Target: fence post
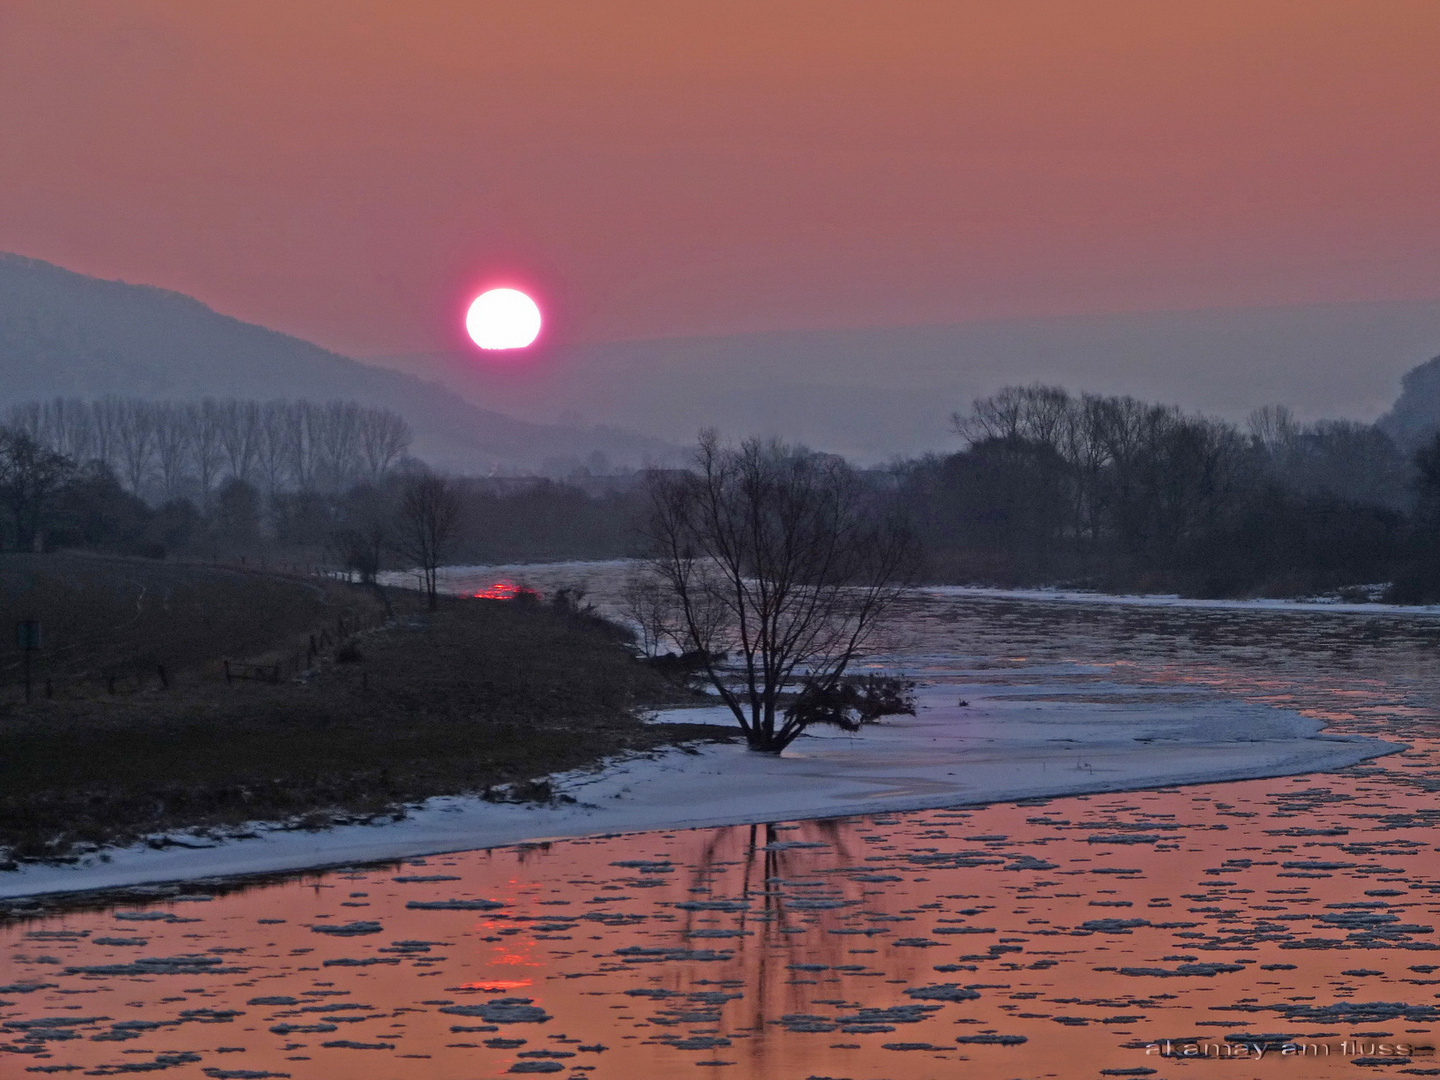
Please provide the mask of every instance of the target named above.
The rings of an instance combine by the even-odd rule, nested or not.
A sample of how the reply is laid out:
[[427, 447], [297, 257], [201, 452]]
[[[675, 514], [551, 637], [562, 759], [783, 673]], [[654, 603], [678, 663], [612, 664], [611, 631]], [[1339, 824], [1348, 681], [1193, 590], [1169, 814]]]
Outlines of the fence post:
[[226, 659], [223, 661], [225, 680], [228, 686], [232, 681], [230, 664], [230, 660]]
[[162, 664], [157, 666], [157, 671], [162, 689], [169, 689], [169, 681], [165, 666]]

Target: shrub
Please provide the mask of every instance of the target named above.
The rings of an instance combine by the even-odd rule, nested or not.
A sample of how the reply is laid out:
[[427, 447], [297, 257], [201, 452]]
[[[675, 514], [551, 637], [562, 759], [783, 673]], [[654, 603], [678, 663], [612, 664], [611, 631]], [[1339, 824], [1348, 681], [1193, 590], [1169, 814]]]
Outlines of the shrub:
[[805, 684], [787, 711], [787, 717], [794, 717], [806, 724], [823, 723], [854, 731], [887, 715], [915, 715], [914, 682], [903, 678], [871, 674], [863, 676], [852, 676], [830, 685]]

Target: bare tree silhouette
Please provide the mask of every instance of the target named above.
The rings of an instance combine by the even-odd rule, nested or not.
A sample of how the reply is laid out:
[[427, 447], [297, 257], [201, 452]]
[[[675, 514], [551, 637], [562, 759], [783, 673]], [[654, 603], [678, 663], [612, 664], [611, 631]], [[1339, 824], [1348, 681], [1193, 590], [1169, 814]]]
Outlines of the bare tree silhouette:
[[[668, 636], [704, 659], [707, 675], [755, 750], [779, 754], [819, 715], [814, 709], [783, 708], [782, 694], [798, 686], [800, 700], [834, 694], [854, 657], [872, 640], [913, 570], [915, 549], [909, 531], [842, 459], [771, 441], [749, 440], [730, 447], [712, 431], [701, 434], [694, 470], [651, 475], [648, 572], [674, 602]], [[715, 657], [724, 650], [737, 654], [736, 679], [729, 678]]]
[[453, 485], [444, 478], [430, 473], [424, 473], [411, 478], [406, 485], [390, 540], [392, 550], [420, 574], [430, 610], [438, 607], [437, 572], [450, 546], [455, 539], [460, 521], [460, 502]]

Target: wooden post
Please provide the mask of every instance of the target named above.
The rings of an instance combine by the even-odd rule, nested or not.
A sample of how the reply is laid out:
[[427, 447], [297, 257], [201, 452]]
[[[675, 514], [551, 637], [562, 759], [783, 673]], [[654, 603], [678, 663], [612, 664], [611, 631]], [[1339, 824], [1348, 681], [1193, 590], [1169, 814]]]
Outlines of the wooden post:
[[223, 661], [225, 680], [228, 686], [232, 681], [230, 662], [227, 658]]
[[169, 689], [169, 681], [167, 672], [165, 666], [162, 664], [157, 666], [157, 672], [162, 689]]

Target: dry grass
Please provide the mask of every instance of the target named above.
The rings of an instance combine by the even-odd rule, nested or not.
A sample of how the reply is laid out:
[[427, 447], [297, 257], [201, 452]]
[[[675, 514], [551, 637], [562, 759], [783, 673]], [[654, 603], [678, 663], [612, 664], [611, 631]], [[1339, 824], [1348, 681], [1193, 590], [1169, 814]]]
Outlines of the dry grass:
[[[226, 685], [216, 662], [217, 644], [259, 640], [261, 625], [277, 638], [271, 651], [285, 651], [309, 631], [306, 614], [330, 624], [340, 597], [298, 599], [290, 582], [254, 579], [208, 594], [217, 602], [233, 601], [240, 613], [218, 609], [202, 625], [215, 631], [207, 641], [192, 609], [180, 604], [177, 620], [190, 628], [189, 663], [168, 691], [62, 696], [24, 706], [10, 696], [0, 711], [0, 860], [63, 858], [85, 850], [183, 828], [230, 829], [253, 820], [301, 820], [309, 824], [394, 812], [405, 803], [432, 795], [475, 791], [583, 765], [620, 750], [657, 746], [682, 738], [716, 738], [716, 730], [645, 726], [636, 709], [686, 697], [631, 656], [606, 624], [582, 615], [505, 601], [449, 600], [432, 616], [402, 596], [389, 626], [351, 638], [351, 661], [337, 663], [332, 649], [302, 678]], [[342, 589], [358, 609], [373, 602], [368, 594]]]
[[136, 675], [153, 678], [162, 664], [169, 674], [216, 670], [222, 657], [245, 657], [307, 645], [309, 634], [326, 627], [333, 632], [341, 618], [367, 617], [384, 608], [377, 597], [337, 583], [201, 567], [166, 565], [145, 560], [76, 555], [0, 555], [0, 701], [18, 699], [21, 660], [13, 625], [19, 618], [42, 621], [45, 645], [32, 659], [33, 675], [41, 686], [48, 678], [57, 693], [74, 696], [105, 688], [112, 674], [131, 687]]

